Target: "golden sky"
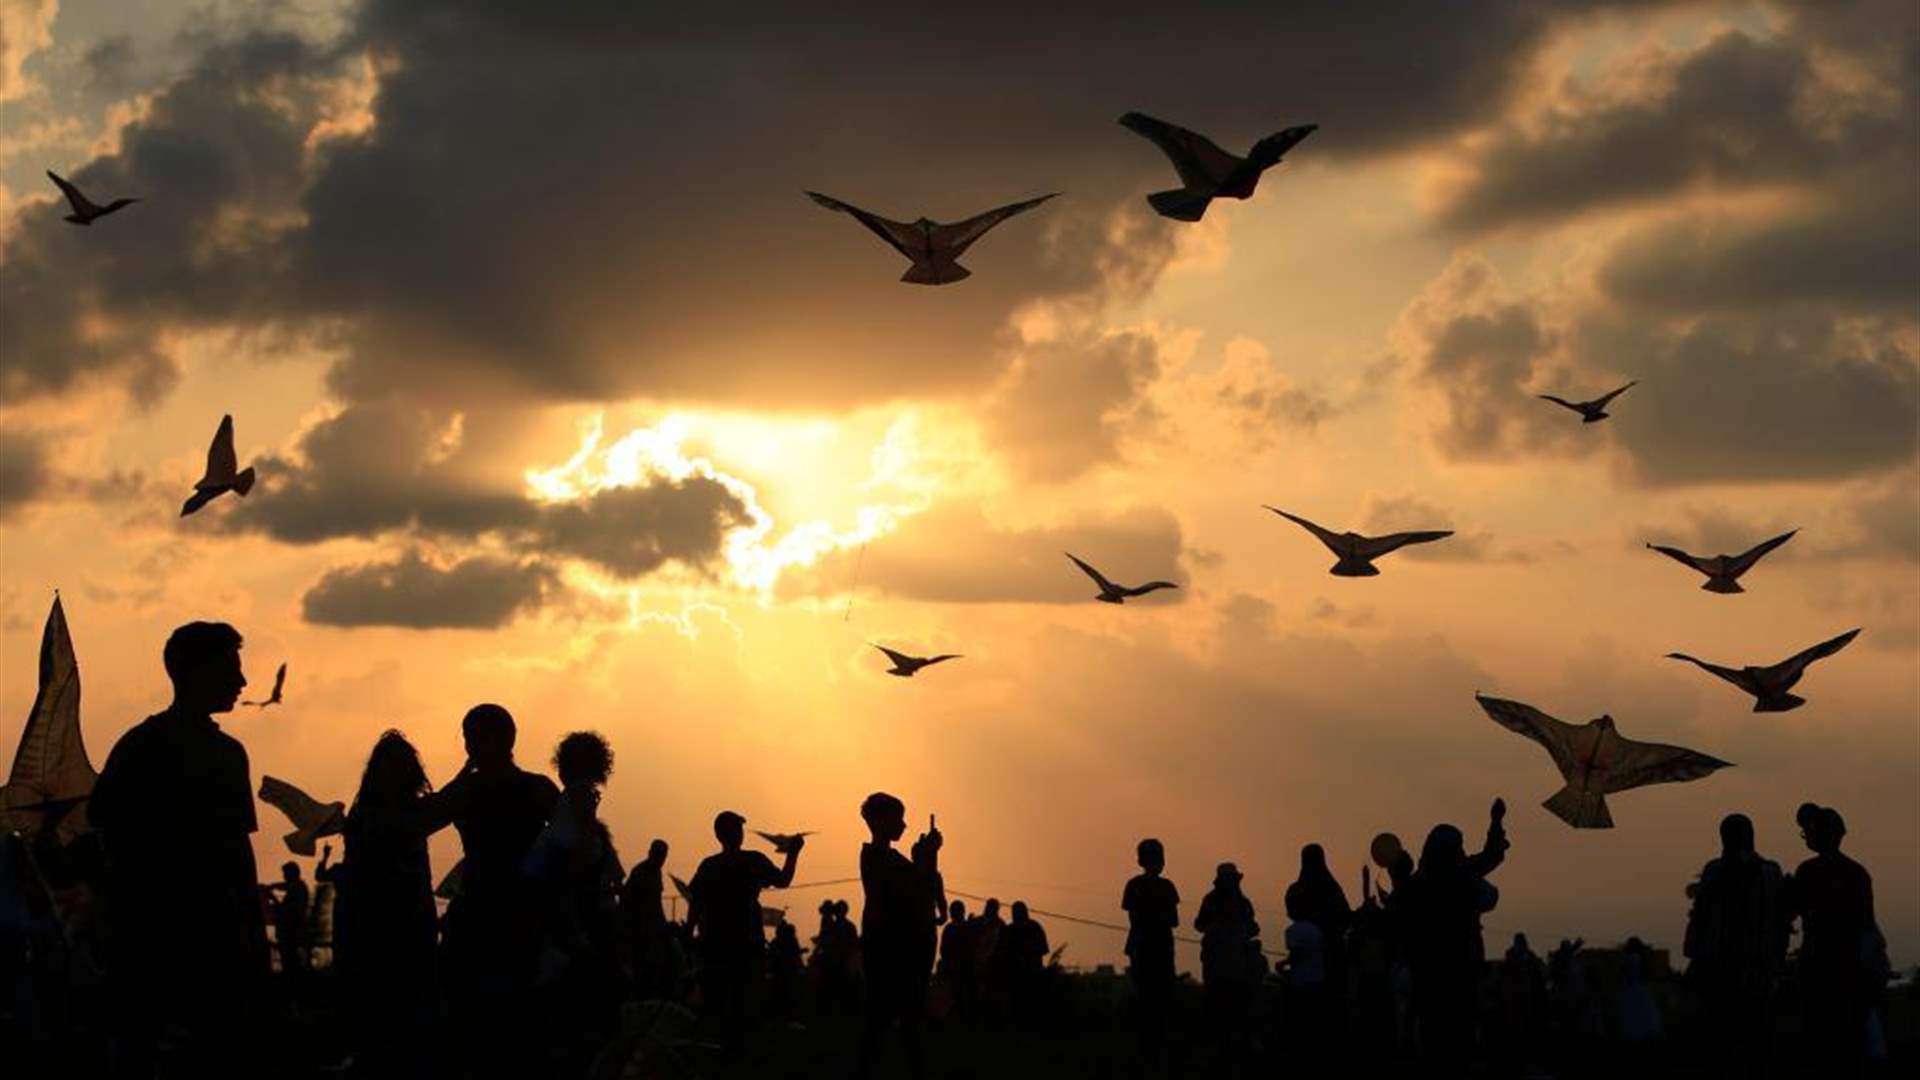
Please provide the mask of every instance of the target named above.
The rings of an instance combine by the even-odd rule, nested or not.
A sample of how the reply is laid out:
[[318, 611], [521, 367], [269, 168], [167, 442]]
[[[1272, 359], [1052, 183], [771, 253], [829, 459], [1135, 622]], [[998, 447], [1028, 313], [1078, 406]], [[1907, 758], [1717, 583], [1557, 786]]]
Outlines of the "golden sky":
[[[1219, 860], [1237, 860], [1273, 940], [1300, 844], [1321, 841], [1351, 895], [1372, 833], [1478, 824], [1496, 793], [1515, 807], [1491, 933], [1678, 945], [1686, 882], [1716, 850], [1720, 816], [1749, 812], [1769, 857], [1800, 860], [1792, 808], [1809, 798], [1842, 810], [1898, 961], [1920, 958], [1920, 220], [1920, 25], [1910, 4], [1486, 4], [1434, 24], [1418, 6], [1165, 19], [1108, 5], [936, 26], [889, 6], [839, 21], [778, 13], [649, 15], [622, 3], [559, 16], [517, 5], [336, 4], [308, 9], [0, 0], [0, 715], [25, 716], [41, 619], [60, 588], [81, 659], [92, 756], [166, 700], [159, 643], [192, 617], [234, 622], [256, 684], [290, 663], [286, 705], [229, 719], [263, 773], [345, 800], [379, 731], [404, 728], [441, 778], [458, 768], [460, 714], [491, 699], [519, 718], [522, 763], [542, 767], [562, 732], [600, 729], [619, 755], [602, 810], [628, 860], [662, 835], [682, 876], [712, 847], [707, 822], [725, 807], [768, 829], [815, 828], [802, 879], [855, 874], [859, 799], [879, 787], [940, 818], [950, 887], [1112, 920], [1138, 837], [1161, 836], [1191, 915]], [[1560, 785], [1544, 753], [1487, 720], [1473, 692], [1517, 698], [1576, 723], [1608, 712], [1627, 736], [1686, 745], [1737, 764], [1704, 780], [1612, 797], [1614, 831], [1574, 832], [1537, 806]], [[1158, 151], [1112, 122], [1135, 108], [1204, 130], [1232, 150], [1296, 122], [1322, 125], [1247, 202], [1218, 201], [1197, 226], [1153, 218], [1141, 196], [1175, 182]], [[898, 284], [899, 257], [801, 192], [818, 189], [900, 219], [950, 219], [1052, 190], [1066, 195], [999, 227], [963, 258], [974, 277], [939, 289]], [[1808, 674], [1801, 711], [1755, 716], [1745, 696], [1663, 653], [1764, 665], [1856, 625], [1861, 639]], [[1331, 578], [1327, 551], [1261, 503], [1362, 532], [1452, 527], [1452, 540], [1387, 557], [1378, 579]], [[177, 519], [222, 413], [260, 486]], [[1729, 598], [1642, 544], [1731, 552], [1799, 527]], [[142, 202], [83, 231], [60, 221], [43, 168]], [[1120, 608], [1096, 603], [1063, 549], [1126, 581], [1172, 576], [1184, 588]], [[1637, 378], [1605, 424], [1589, 425], [1532, 395], [1592, 397]], [[869, 642], [966, 659], [899, 681]], [[1072, 961], [1116, 960], [1116, 935], [1055, 925]], [[282, 862], [281, 818], [263, 806], [262, 864]]]

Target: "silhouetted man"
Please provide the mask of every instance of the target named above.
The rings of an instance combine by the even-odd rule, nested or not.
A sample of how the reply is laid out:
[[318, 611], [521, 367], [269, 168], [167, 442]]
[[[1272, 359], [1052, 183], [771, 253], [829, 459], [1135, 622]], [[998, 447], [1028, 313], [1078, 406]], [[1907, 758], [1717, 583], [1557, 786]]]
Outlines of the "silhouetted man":
[[952, 991], [956, 1013], [971, 1018], [977, 997], [977, 981], [972, 930], [964, 903], [956, 899], [949, 904], [947, 922], [940, 936], [938, 969]]
[[1688, 978], [1701, 992], [1706, 1008], [1713, 1069], [1728, 1076], [1764, 1076], [1769, 1055], [1768, 1020], [1774, 987], [1784, 961], [1791, 920], [1780, 866], [1756, 854], [1753, 822], [1743, 814], [1730, 814], [1720, 823], [1721, 855], [1705, 864], [1697, 882], [1688, 890], [1692, 898], [1683, 949], [1689, 961]]
[[1801, 806], [1796, 816], [1807, 847], [1815, 854], [1797, 867], [1791, 884], [1792, 908], [1802, 921], [1802, 941], [1799, 955], [1801, 980], [1806, 1004], [1809, 1070], [1819, 1075], [1835, 1077], [1857, 1076], [1863, 1065], [1867, 1035], [1867, 1020], [1880, 986], [1866, 959], [1867, 943], [1876, 926], [1870, 874], [1840, 850], [1846, 827], [1838, 811], [1809, 803]]
[[256, 1009], [269, 969], [264, 919], [250, 834], [257, 829], [248, 753], [211, 718], [232, 710], [246, 682], [240, 661], [241, 635], [226, 623], [194, 622], [176, 629], [164, 646], [163, 662], [174, 691], [171, 706], [128, 730], [116, 743], [92, 793], [90, 822], [104, 833], [109, 864], [112, 953], [109, 976], [115, 1075], [146, 1080], [154, 1075], [159, 1034], [168, 1018], [185, 1026], [206, 1077], [254, 1076], [260, 1063], [252, 1053], [259, 1024]]
[[282, 866], [283, 880], [268, 887], [278, 894], [273, 904], [275, 946], [280, 960], [282, 973], [290, 979], [304, 975], [309, 965], [308, 943], [310, 910], [310, 892], [297, 863], [289, 861]]
[[465, 1045], [472, 1071], [481, 1076], [532, 1076], [533, 1009], [530, 1000], [541, 933], [539, 896], [522, 868], [528, 852], [541, 833], [558, 798], [558, 787], [547, 777], [521, 769], [512, 756], [518, 730], [510, 713], [498, 704], [480, 704], [468, 711], [461, 726], [469, 761], [442, 793], [464, 848], [463, 890], [450, 903], [443, 931], [466, 1027]]
[[945, 914], [944, 888], [936, 860], [944, 839], [933, 825], [913, 843], [911, 859], [892, 847], [905, 833], [905, 806], [897, 797], [878, 791], [864, 801], [859, 812], [871, 835], [860, 851], [860, 870], [865, 899], [861, 930], [861, 946], [866, 978], [867, 1012], [855, 1076], [867, 1076], [880, 1041], [891, 1021], [899, 1019], [910, 1076], [923, 1076], [920, 1034], [935, 948], [936, 927]]
[[1007, 977], [1010, 1012], [1016, 1024], [1023, 1027], [1036, 1027], [1043, 1018], [1046, 964], [1051, 948], [1042, 925], [1031, 918], [1025, 901], [1015, 901], [1011, 907], [1011, 921], [1003, 931], [999, 949], [1003, 955]]
[[745, 817], [732, 811], [722, 811], [714, 820], [713, 831], [723, 850], [702, 860], [689, 886], [689, 923], [696, 929], [701, 957], [703, 1000], [730, 1039], [738, 1037], [753, 1015], [756, 993], [765, 974], [765, 943], [760, 895], [765, 888], [785, 888], [793, 879], [804, 838], [795, 838], [778, 869], [762, 852], [742, 850]]
[[1128, 914], [1130, 927], [1125, 947], [1138, 1004], [1138, 1026], [1143, 1056], [1153, 1063], [1159, 1062], [1164, 1052], [1166, 1030], [1174, 983], [1174, 930], [1178, 925], [1179, 894], [1174, 884], [1163, 876], [1165, 853], [1160, 840], [1149, 838], [1138, 842], [1137, 863], [1143, 872], [1127, 881], [1121, 904]]
[[649, 847], [647, 856], [631, 869], [621, 895], [621, 909], [629, 935], [635, 996], [642, 1000], [664, 997], [671, 988], [667, 983], [667, 926], [662, 902], [665, 864], [670, 848], [664, 839], [654, 839]]

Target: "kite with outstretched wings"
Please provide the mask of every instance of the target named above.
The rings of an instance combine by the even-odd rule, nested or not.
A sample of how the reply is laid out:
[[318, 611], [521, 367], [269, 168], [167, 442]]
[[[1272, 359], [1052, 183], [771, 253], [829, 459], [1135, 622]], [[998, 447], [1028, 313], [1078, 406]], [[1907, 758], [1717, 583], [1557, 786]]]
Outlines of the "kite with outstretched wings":
[[270, 776], [263, 776], [258, 794], [261, 799], [280, 810], [296, 828], [283, 838], [290, 851], [303, 856], [313, 856], [318, 838], [341, 833], [345, 826], [346, 806], [341, 802], [322, 803], [291, 784]]

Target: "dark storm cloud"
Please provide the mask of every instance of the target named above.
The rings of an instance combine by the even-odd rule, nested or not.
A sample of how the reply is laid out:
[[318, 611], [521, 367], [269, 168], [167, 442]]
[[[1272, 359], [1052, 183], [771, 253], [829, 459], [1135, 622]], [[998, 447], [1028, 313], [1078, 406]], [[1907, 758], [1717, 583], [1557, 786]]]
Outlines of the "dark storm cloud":
[[536, 562], [520, 562], [481, 554], [443, 567], [425, 559], [418, 551], [408, 551], [392, 562], [364, 564], [330, 570], [303, 596], [303, 616], [308, 623], [340, 627], [389, 626], [418, 629], [439, 628], [490, 629], [500, 627], [525, 612], [537, 609], [558, 584], [553, 570]]
[[20, 432], [0, 430], [0, 522], [10, 518], [48, 487], [51, 477], [45, 458], [44, 448], [37, 439]]

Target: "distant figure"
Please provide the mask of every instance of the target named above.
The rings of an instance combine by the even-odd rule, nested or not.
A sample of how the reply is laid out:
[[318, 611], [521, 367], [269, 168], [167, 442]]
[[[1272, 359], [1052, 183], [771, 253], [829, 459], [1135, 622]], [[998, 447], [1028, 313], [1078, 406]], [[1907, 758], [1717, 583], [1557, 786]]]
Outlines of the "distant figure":
[[1178, 583], [1162, 580], [1150, 581], [1139, 586], [1128, 586], [1115, 583], [1106, 577], [1097, 569], [1070, 553], [1066, 553], [1068, 558], [1099, 587], [1100, 591], [1095, 599], [1104, 603], [1123, 604], [1128, 599], [1135, 598], [1161, 589], [1179, 589]]
[[1051, 948], [1043, 926], [1032, 918], [1025, 901], [1015, 901], [1011, 906], [1011, 921], [1003, 932], [999, 950], [1005, 958], [1009, 1012], [1016, 1025], [1030, 1030], [1039, 1027], [1045, 1016], [1046, 964]]
[[783, 920], [776, 925], [772, 941], [768, 948], [768, 1015], [778, 1023], [794, 1020], [797, 1006], [799, 981], [803, 968], [803, 954], [794, 925]]
[[1317, 130], [1318, 124], [1295, 125], [1257, 141], [1244, 159], [1226, 151], [1201, 134], [1135, 111], [1124, 114], [1117, 122], [1154, 143], [1172, 161], [1181, 181], [1181, 188], [1149, 194], [1147, 201], [1158, 214], [1175, 220], [1193, 222], [1201, 220], [1213, 198], [1249, 199], [1265, 171], [1279, 164], [1286, 152]]
[[469, 710], [461, 724], [468, 757], [466, 768], [442, 790], [464, 850], [463, 888], [449, 904], [444, 925], [444, 940], [463, 1027], [460, 1039], [470, 1072], [484, 1077], [533, 1075], [538, 1069], [533, 1055], [536, 1009], [533, 995], [542, 933], [540, 895], [523, 867], [557, 802], [560, 793], [550, 778], [519, 768], [512, 755], [518, 731], [511, 713], [497, 704], [480, 704]]
[[1137, 1003], [1136, 1027], [1139, 1033], [1141, 1052], [1150, 1069], [1157, 1069], [1163, 1060], [1175, 978], [1173, 933], [1178, 924], [1179, 891], [1164, 875], [1165, 850], [1159, 839], [1147, 838], [1137, 844], [1136, 861], [1142, 872], [1128, 880], [1123, 892], [1122, 907], [1128, 913], [1129, 927], [1125, 948]]
[[1201, 956], [1203, 980], [1208, 1010], [1220, 1054], [1226, 1062], [1239, 1063], [1247, 1052], [1251, 1003], [1256, 982], [1247, 962], [1247, 943], [1260, 935], [1252, 904], [1241, 889], [1242, 875], [1230, 861], [1218, 865], [1212, 889], [1203, 898], [1192, 926], [1202, 934]]
[[1310, 922], [1319, 929], [1323, 956], [1325, 990], [1322, 1022], [1330, 1038], [1337, 1038], [1345, 1026], [1344, 1007], [1347, 994], [1347, 956], [1346, 941], [1352, 918], [1352, 909], [1343, 888], [1328, 869], [1324, 849], [1317, 843], [1302, 847], [1299, 878], [1287, 888], [1284, 897], [1285, 908], [1291, 920]]
[[1762, 542], [1739, 555], [1695, 556], [1675, 547], [1651, 544], [1645, 545], [1650, 549], [1665, 555], [1707, 576], [1708, 580], [1701, 586], [1702, 590], [1724, 594], [1737, 594], [1745, 591], [1738, 583], [1738, 579], [1754, 566], [1764, 556], [1793, 538], [1798, 530], [1793, 530]]
[[972, 930], [964, 903], [956, 899], [949, 904], [947, 921], [940, 936], [938, 970], [953, 996], [955, 1010], [962, 1018], [971, 1018], [976, 1007], [978, 986]]
[[888, 1025], [899, 1020], [910, 1077], [923, 1076], [921, 1028], [934, 954], [936, 926], [945, 914], [944, 889], [937, 862], [944, 838], [929, 820], [929, 829], [914, 842], [911, 859], [892, 847], [905, 833], [905, 806], [897, 797], [878, 791], [863, 801], [860, 813], [870, 832], [870, 839], [860, 850], [860, 870], [865, 899], [861, 930], [861, 945], [867, 990], [867, 1011], [855, 1076], [870, 1076], [873, 1058]]
[[1666, 657], [1686, 661], [1732, 684], [1755, 698], [1754, 713], [1791, 711], [1806, 703], [1806, 699], [1788, 692], [1800, 682], [1806, 670], [1813, 662], [1836, 655], [1862, 631], [1856, 628], [1803, 650], [1788, 658], [1769, 666], [1748, 665], [1737, 669], [1703, 661], [1684, 653], [1669, 653]]
[[283, 694], [287, 672], [287, 665], [284, 661], [278, 667], [273, 685], [267, 698], [254, 701], [242, 701], [243, 705], [262, 708], [281, 704], [283, 700]]
[[902, 282], [926, 285], [950, 284], [969, 277], [972, 273], [956, 261], [969, 247], [1002, 221], [1033, 208], [1058, 195], [1054, 193], [996, 208], [956, 223], [946, 224], [935, 222], [923, 216], [910, 223], [893, 221], [825, 195], [809, 191], [808, 196], [822, 207], [848, 214], [913, 263], [901, 278]]
[[1557, 396], [1545, 394], [1537, 395], [1540, 399], [1554, 403], [1580, 414], [1584, 424], [1593, 424], [1610, 416], [1604, 409], [1614, 399], [1637, 384], [1636, 380], [1628, 383], [1593, 400], [1577, 402], [1567, 400]]
[[537, 978], [544, 1012], [550, 1067], [563, 1072], [583, 1071], [615, 1032], [622, 989], [618, 955], [618, 895], [624, 873], [608, 827], [596, 816], [603, 789], [613, 772], [614, 754], [604, 737], [593, 731], [577, 731], [562, 737], [552, 759], [562, 787], [547, 824], [526, 857], [522, 868], [541, 895], [544, 920], [540, 968]]
[[797, 839], [779, 868], [762, 852], [743, 850], [745, 817], [732, 811], [723, 811], [714, 818], [713, 830], [722, 850], [702, 861], [689, 885], [688, 923], [694, 928], [700, 955], [703, 1001], [730, 1041], [742, 1037], [755, 1014], [759, 989], [765, 974], [765, 943], [760, 894], [765, 888], [785, 888], [792, 882], [804, 839]]
[[1731, 764], [1690, 749], [1629, 739], [1620, 734], [1611, 715], [1604, 715], [1581, 725], [1569, 724], [1521, 702], [1476, 695], [1476, 700], [1494, 723], [1532, 740], [1546, 750], [1564, 782], [1562, 788], [1541, 805], [1574, 828], [1613, 828], [1606, 796], [1650, 784], [1692, 781]]
[[1318, 1054], [1330, 1045], [1333, 1004], [1330, 985], [1329, 936], [1318, 922], [1309, 917], [1309, 903], [1300, 891], [1290, 888], [1285, 895], [1284, 904], [1289, 921], [1284, 933], [1286, 953], [1286, 1023], [1289, 1044], [1309, 1054]]
[[1542, 1046], [1547, 1006], [1547, 968], [1542, 959], [1532, 951], [1525, 933], [1514, 933], [1509, 947], [1500, 963], [1499, 976], [1500, 1027], [1510, 1066], [1516, 1074], [1525, 1075]]
[[1664, 1030], [1663, 1018], [1646, 982], [1646, 971], [1650, 948], [1636, 936], [1628, 939], [1622, 947], [1622, 961], [1613, 1003], [1614, 1029], [1620, 1042], [1631, 1048], [1659, 1040]]
[[1357, 577], [1377, 576], [1381, 572], [1372, 564], [1375, 560], [1409, 545], [1434, 542], [1453, 536], [1452, 530], [1436, 530], [1403, 532], [1377, 537], [1368, 537], [1350, 531], [1337, 533], [1276, 507], [1266, 506], [1268, 510], [1301, 526], [1322, 542], [1338, 559], [1328, 572], [1334, 576]]
[[249, 493], [255, 481], [255, 468], [238, 469], [232, 417], [228, 414], [222, 420], [210, 445], [203, 477], [195, 483], [195, 490], [183, 505], [180, 516], [185, 517], [197, 511], [216, 497], [230, 491], [243, 498]]
[[440, 980], [435, 952], [439, 930], [427, 838], [450, 823], [451, 808], [444, 794], [434, 794], [415, 748], [401, 732], [389, 729], [375, 742], [344, 825], [345, 857], [329, 874], [339, 892], [335, 915], [335, 968], [344, 985], [343, 999], [350, 1003], [356, 1071], [368, 1077], [395, 1080], [438, 1076], [442, 1026]]
[[670, 953], [667, 931], [667, 922], [662, 902], [665, 867], [670, 845], [663, 839], [654, 839], [649, 846], [647, 856], [632, 867], [621, 893], [621, 911], [630, 944], [634, 996], [642, 1001], [667, 997], [673, 988], [669, 963]]
[[1437, 825], [1428, 833], [1415, 873], [1394, 893], [1403, 915], [1413, 986], [1415, 1016], [1423, 1054], [1432, 1075], [1450, 1077], [1464, 1075], [1473, 1055], [1479, 977], [1485, 954], [1479, 918], [1497, 904], [1497, 892], [1484, 878], [1503, 863], [1508, 845], [1503, 825], [1505, 802], [1496, 798], [1492, 806], [1483, 850], [1469, 857], [1459, 828], [1448, 824]]
[[910, 655], [879, 645], [872, 646], [887, 656], [893, 665], [886, 674], [902, 677], [912, 677], [924, 668], [953, 659], [964, 658], [959, 654], [942, 654], [923, 658]]
[[62, 219], [77, 225], [86, 226], [101, 217], [106, 216], [138, 201], [136, 197], [124, 197], [118, 198], [103, 206], [94, 203], [73, 184], [50, 170], [45, 173], [67, 199], [71, 212]]
[[309, 922], [311, 911], [311, 893], [297, 862], [289, 861], [282, 866], [283, 880], [268, 887], [275, 895], [272, 906], [275, 945], [283, 975], [291, 979], [303, 977], [310, 968]]
[[1781, 867], [1756, 853], [1753, 822], [1744, 814], [1727, 815], [1720, 824], [1721, 854], [1703, 866], [1698, 881], [1688, 890], [1692, 900], [1687, 923], [1683, 951], [1689, 962], [1687, 977], [1701, 993], [1705, 1006], [1712, 1067], [1729, 1076], [1764, 1077], [1770, 1055], [1768, 1015], [1787, 947], [1791, 919]]
[[985, 1016], [996, 1021], [1001, 1018], [1006, 1006], [1006, 981], [1005, 956], [1001, 951], [1002, 936], [1007, 924], [1001, 915], [1001, 903], [996, 897], [985, 901], [981, 913], [971, 921], [968, 935], [973, 947], [973, 965], [977, 978], [976, 1001]]
[[112, 917], [109, 1026], [116, 1076], [147, 1078], [154, 1074], [159, 1039], [170, 1018], [184, 1028], [208, 1077], [250, 1077], [256, 1075], [257, 1010], [270, 969], [251, 834], [257, 830], [248, 752], [211, 718], [233, 709], [246, 682], [240, 661], [241, 634], [225, 623], [193, 622], [176, 629], [166, 642], [162, 660], [174, 690], [170, 707], [132, 727], [115, 743], [92, 794], [88, 817], [105, 836]]
[[1807, 848], [1815, 854], [1797, 867], [1790, 886], [1792, 911], [1801, 919], [1800, 976], [1807, 1015], [1809, 1070], [1824, 1076], [1849, 1077], [1861, 1073], [1869, 1034], [1867, 1021], [1882, 988], [1881, 974], [1870, 956], [1878, 934], [1871, 879], [1866, 869], [1839, 850], [1846, 832], [1843, 817], [1834, 809], [1806, 803], [1795, 814]]

